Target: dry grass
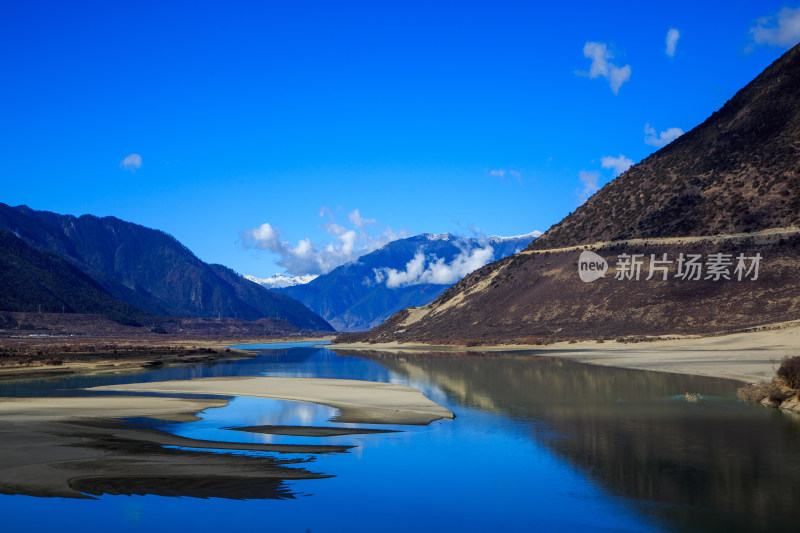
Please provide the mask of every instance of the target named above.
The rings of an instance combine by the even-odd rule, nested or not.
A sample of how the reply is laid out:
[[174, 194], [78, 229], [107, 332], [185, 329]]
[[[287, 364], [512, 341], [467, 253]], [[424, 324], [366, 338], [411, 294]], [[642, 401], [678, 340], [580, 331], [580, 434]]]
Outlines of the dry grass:
[[739, 398], [745, 401], [749, 401], [760, 402], [766, 399], [771, 403], [778, 404], [790, 398], [798, 393], [798, 391], [787, 387], [777, 380], [767, 383], [756, 383], [746, 385], [738, 389], [738, 394]]
[[800, 356], [795, 356], [793, 357], [785, 358], [782, 363], [777, 372], [777, 376], [785, 381], [786, 384], [793, 389], [800, 389]]
[[762, 402], [767, 401], [774, 406], [778, 406], [785, 401], [800, 394], [800, 356], [794, 356], [785, 358], [776, 373], [776, 377], [771, 383], [756, 383], [743, 386], [738, 391], [739, 398], [746, 401]]

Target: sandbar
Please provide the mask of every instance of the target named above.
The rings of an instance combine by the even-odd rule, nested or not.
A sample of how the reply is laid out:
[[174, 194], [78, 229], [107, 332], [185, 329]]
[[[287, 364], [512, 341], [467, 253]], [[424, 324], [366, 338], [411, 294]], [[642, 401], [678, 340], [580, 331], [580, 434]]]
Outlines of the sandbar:
[[393, 433], [398, 431], [393, 430], [366, 428], [330, 427], [305, 426], [266, 425], [256, 426], [232, 427], [222, 429], [246, 432], [275, 435], [310, 437], [326, 437], [369, 434], [388, 433]]
[[333, 421], [351, 423], [425, 425], [437, 420], [455, 418], [452, 412], [427, 398], [418, 390], [407, 386], [389, 383], [340, 379], [273, 377], [228, 377], [141, 383], [101, 386], [88, 389], [94, 391], [114, 391], [259, 397], [321, 404], [336, 408], [340, 411]]
[[[152, 494], [166, 496], [214, 497], [239, 499], [295, 497], [284, 480], [325, 478], [330, 475], [311, 472], [298, 466], [310, 462], [307, 454], [346, 453], [351, 446], [244, 443], [193, 439], [170, 434], [158, 430], [133, 427], [113, 418], [146, 417], [173, 420], [194, 420], [196, 412], [226, 405], [227, 401], [133, 396], [103, 397], [81, 397], [0, 399], [0, 494], [20, 494], [44, 497], [89, 498], [105, 494]], [[220, 452], [243, 451], [301, 454], [282, 458], [271, 456], [254, 457]]]

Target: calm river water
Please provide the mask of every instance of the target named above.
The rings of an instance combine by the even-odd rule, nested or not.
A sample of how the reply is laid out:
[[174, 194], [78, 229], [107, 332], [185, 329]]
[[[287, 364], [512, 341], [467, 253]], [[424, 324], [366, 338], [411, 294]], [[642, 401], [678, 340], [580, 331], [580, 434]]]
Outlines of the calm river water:
[[[206, 410], [198, 422], [159, 423], [157, 428], [186, 437], [231, 441], [303, 444], [343, 444], [356, 446], [345, 453], [318, 454], [301, 467], [332, 477], [283, 482], [283, 499], [243, 500], [142, 495], [104, 495], [90, 501], [0, 494], [3, 531], [161, 532], [236, 531], [322, 532], [339, 531], [762, 531], [796, 527], [800, 518], [800, 420], [786, 413], [736, 401], [737, 383], [724, 380], [601, 367], [530, 355], [492, 354], [404, 354], [351, 352], [301, 344], [274, 345], [254, 359], [200, 366], [143, 371], [138, 374], [0, 382], [0, 396], [86, 395], [80, 388], [106, 384], [227, 376], [284, 376], [361, 379], [411, 385], [456, 414], [456, 419], [436, 421], [427, 426], [357, 426], [400, 430], [395, 433], [317, 437], [280, 436], [224, 430], [231, 426], [278, 425], [349, 426], [329, 421], [337, 412], [329, 407], [295, 402], [235, 397], [227, 407]], [[699, 402], [685, 401], [685, 392], [701, 394]]]

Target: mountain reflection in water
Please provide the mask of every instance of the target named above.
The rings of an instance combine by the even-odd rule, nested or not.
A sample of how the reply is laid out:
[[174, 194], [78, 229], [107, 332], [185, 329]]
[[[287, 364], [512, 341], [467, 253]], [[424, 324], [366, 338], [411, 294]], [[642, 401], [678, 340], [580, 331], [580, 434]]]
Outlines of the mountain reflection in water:
[[[530, 422], [529, 435], [614, 494], [639, 502], [638, 511], [680, 529], [765, 530], [768, 523], [784, 523], [792, 528], [800, 517], [800, 460], [800, 420], [793, 414], [737, 403], [734, 399], [739, 383], [721, 379], [604, 367], [553, 358], [498, 354], [412, 354], [335, 350], [339, 355], [369, 358], [411, 379], [435, 383], [460, 404]], [[683, 393], [703, 391], [698, 403], [686, 402]]]

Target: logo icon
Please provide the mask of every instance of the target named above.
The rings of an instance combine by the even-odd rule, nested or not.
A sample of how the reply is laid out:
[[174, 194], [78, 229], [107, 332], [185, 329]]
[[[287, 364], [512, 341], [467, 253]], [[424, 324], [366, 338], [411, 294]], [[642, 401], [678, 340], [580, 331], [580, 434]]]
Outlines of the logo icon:
[[608, 269], [608, 263], [604, 258], [593, 252], [586, 250], [581, 253], [578, 262], [578, 268], [580, 279], [584, 282], [591, 282], [605, 276], [605, 274]]

